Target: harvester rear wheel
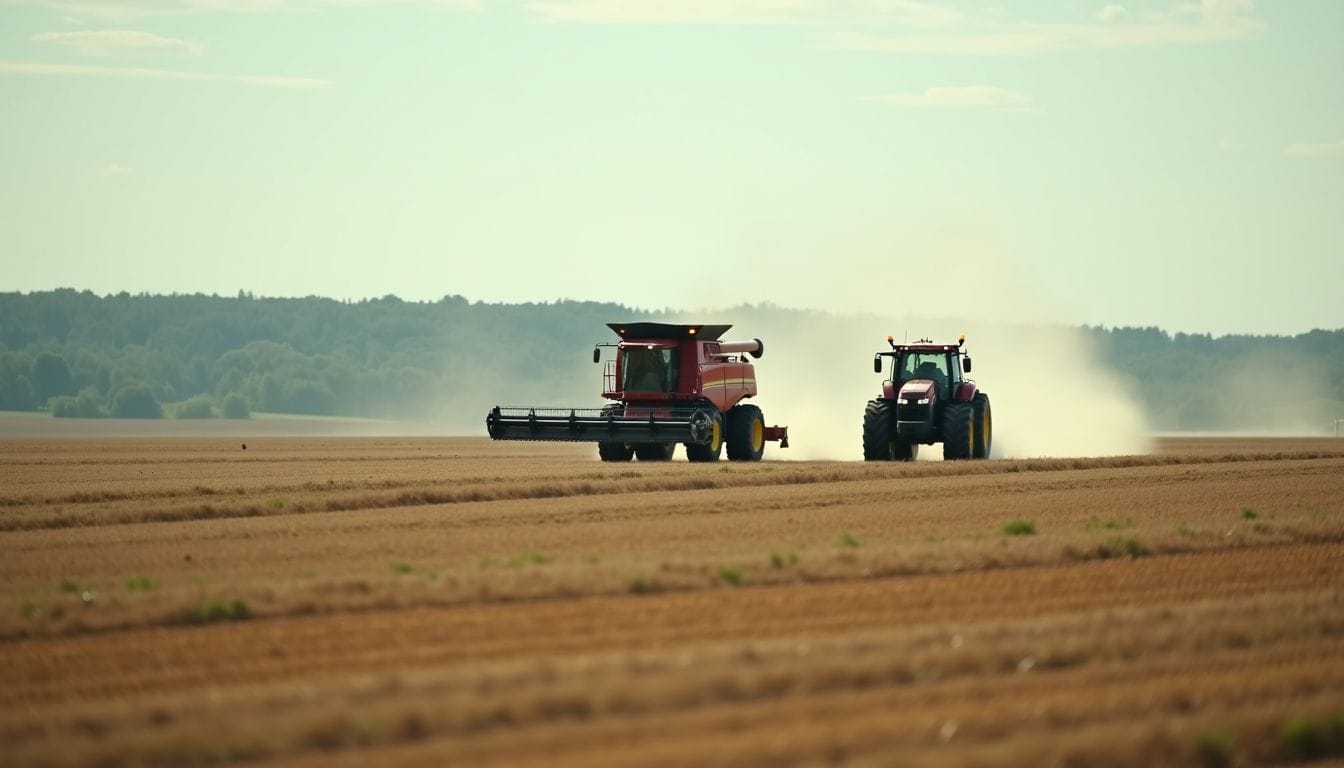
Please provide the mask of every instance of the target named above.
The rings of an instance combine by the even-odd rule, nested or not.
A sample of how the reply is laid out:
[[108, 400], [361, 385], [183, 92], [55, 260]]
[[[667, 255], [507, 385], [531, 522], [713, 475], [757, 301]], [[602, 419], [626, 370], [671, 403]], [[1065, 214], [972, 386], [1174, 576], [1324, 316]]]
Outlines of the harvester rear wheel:
[[639, 444], [634, 447], [635, 456], [641, 461], [667, 461], [671, 459], [675, 449], [676, 443], [654, 443], [652, 444]]
[[764, 421], [760, 409], [753, 405], [737, 405], [728, 412], [727, 447], [728, 459], [738, 461], [758, 461], [762, 458], [764, 450]]
[[692, 462], [708, 462], [717, 461], [721, 456], [724, 440], [723, 418], [716, 412], [712, 412], [711, 433], [710, 442], [706, 444], [696, 443], [685, 443], [687, 459]]
[[894, 457], [893, 432], [891, 422], [891, 409], [887, 401], [876, 399], [868, 402], [865, 410], [863, 426], [863, 455], [865, 461], [891, 461]]
[[977, 393], [972, 401], [973, 411], [973, 423], [974, 441], [972, 455], [974, 459], [987, 459], [990, 455], [992, 444], [992, 415], [989, 398], [983, 393]]
[[968, 459], [972, 457], [974, 436], [972, 427], [973, 407], [969, 402], [953, 402], [945, 406], [943, 432], [943, 456], [945, 460], [953, 460]]

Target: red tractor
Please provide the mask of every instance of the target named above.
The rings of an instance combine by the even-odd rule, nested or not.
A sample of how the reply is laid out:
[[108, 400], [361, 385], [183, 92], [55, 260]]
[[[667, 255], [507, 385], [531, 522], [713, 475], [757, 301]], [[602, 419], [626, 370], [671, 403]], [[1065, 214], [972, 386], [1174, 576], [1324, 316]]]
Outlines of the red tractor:
[[963, 350], [965, 339], [963, 334], [956, 344], [936, 344], [926, 339], [910, 344], [897, 344], [888, 336], [891, 351], [877, 352], [874, 358], [874, 372], [883, 373], [883, 357], [892, 358], [894, 362], [880, 398], [869, 401], [865, 411], [863, 430], [864, 459], [868, 461], [914, 460], [920, 444], [943, 442], [943, 459], [984, 459], [990, 456], [992, 433], [991, 407], [987, 394], [978, 390], [975, 382], [962, 376], [972, 370], [971, 358]]
[[720, 341], [730, 325], [690, 325], [638, 322], [607, 325], [621, 338], [617, 344], [600, 344], [593, 352], [593, 363], [601, 362], [601, 346], [616, 347], [615, 359], [605, 362], [603, 396], [615, 402], [599, 409], [493, 407], [485, 422], [492, 439], [596, 442], [602, 461], [665, 461], [672, 458], [677, 442], [684, 444], [689, 461], [717, 461], [726, 445], [729, 460], [759, 461], [767, 441], [778, 441], [781, 448], [788, 448], [787, 426], [766, 426], [760, 409], [744, 401], [758, 394], [754, 370], [746, 355], [761, 358], [764, 344], [758, 339], [750, 341]]

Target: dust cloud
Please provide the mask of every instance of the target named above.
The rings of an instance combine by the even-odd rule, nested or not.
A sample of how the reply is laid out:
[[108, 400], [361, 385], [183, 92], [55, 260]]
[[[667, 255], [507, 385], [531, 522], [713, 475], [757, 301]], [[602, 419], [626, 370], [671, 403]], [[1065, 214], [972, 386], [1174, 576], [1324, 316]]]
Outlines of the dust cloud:
[[[771, 444], [767, 449], [770, 459], [853, 460], [862, 458], [861, 438], [863, 415], [867, 401], [880, 395], [883, 376], [872, 372], [873, 353], [888, 349], [887, 334], [908, 340], [926, 336], [938, 342], [954, 342], [960, 333], [968, 335], [966, 348], [974, 361], [970, 377], [990, 396], [994, 425], [993, 458], [1100, 456], [1145, 453], [1149, 448], [1148, 428], [1141, 409], [1115, 376], [1095, 361], [1080, 330], [1058, 326], [1021, 326], [949, 321], [887, 320], [871, 315], [834, 315], [820, 312], [790, 313], [768, 308], [744, 307], [701, 315], [735, 324], [725, 338], [734, 340], [758, 337], [765, 342], [765, 355], [755, 363], [759, 394], [753, 402], [762, 408], [767, 424], [789, 426], [791, 447], [784, 451]], [[941, 446], [921, 446], [920, 459], [941, 459]]]
[[[1150, 428], [1142, 408], [1114, 373], [1099, 363], [1082, 331], [1052, 319], [1041, 301], [983, 244], [949, 241], [936, 244], [939, 264], [957, 263], [954, 274], [967, 276], [964, 280], [930, 274], [928, 284], [948, 287], [935, 299], [963, 311], [973, 310], [974, 321], [916, 316], [929, 306], [902, 306], [901, 291], [890, 291], [891, 311], [843, 314], [816, 311], [787, 311], [768, 306], [749, 306], [684, 314], [685, 320], [733, 322], [728, 339], [762, 338], [766, 354], [755, 362], [759, 393], [755, 400], [769, 423], [789, 426], [791, 448], [766, 447], [768, 459], [853, 460], [862, 458], [862, 420], [867, 401], [880, 395], [883, 376], [872, 372], [873, 353], [889, 348], [885, 338], [890, 333], [900, 342], [924, 337], [950, 344], [963, 332], [974, 364], [970, 377], [989, 395], [994, 418], [992, 458], [1067, 457], [1137, 454], [1151, 450]], [[854, 285], [864, 294], [817, 296], [817, 305], [862, 307], [883, 291], [866, 268], [848, 280], [831, 273], [814, 281], [819, 286]], [[920, 459], [941, 459], [941, 445], [920, 446]], [[816, 268], [821, 272], [849, 271], [841, 259]]]

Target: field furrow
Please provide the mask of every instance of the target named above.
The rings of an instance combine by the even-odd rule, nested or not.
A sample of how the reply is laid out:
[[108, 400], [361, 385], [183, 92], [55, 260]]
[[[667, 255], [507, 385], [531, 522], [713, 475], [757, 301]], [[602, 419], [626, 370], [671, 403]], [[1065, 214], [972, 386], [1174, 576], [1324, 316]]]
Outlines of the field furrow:
[[[0, 765], [130, 765], [819, 765], [1262, 764], [1344, 754], [1344, 452], [1327, 441], [1170, 442], [1154, 457], [893, 466], [821, 463], [601, 465], [573, 447], [492, 446], [482, 441], [371, 439], [249, 442], [248, 450], [166, 440], [34, 441], [0, 450], [0, 608]], [[202, 502], [223, 513], [173, 517]], [[78, 469], [90, 483], [57, 483]]]

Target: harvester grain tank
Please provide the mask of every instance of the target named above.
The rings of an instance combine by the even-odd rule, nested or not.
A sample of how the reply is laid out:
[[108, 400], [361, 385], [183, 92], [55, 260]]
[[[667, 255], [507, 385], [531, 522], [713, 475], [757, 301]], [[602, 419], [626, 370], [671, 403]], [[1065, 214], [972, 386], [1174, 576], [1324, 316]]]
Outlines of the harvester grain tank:
[[602, 363], [602, 347], [615, 348], [615, 357], [604, 362], [603, 397], [614, 402], [598, 409], [514, 407], [495, 406], [486, 417], [487, 430], [492, 439], [594, 442], [603, 461], [662, 461], [671, 459], [678, 443], [683, 444], [690, 461], [717, 461], [726, 447], [729, 460], [757, 461], [762, 458], [766, 442], [779, 442], [781, 448], [788, 448], [787, 426], [766, 426], [761, 409], [745, 401], [757, 395], [755, 371], [747, 356], [761, 358], [764, 346], [760, 340], [724, 341], [720, 337], [732, 327], [725, 324], [674, 324], [640, 322], [608, 325], [620, 338], [616, 344], [599, 344], [593, 351], [593, 363]]
[[990, 456], [992, 436], [992, 416], [988, 395], [962, 374], [971, 373], [972, 359], [964, 350], [965, 338], [963, 334], [956, 344], [936, 344], [926, 338], [911, 344], [896, 344], [891, 336], [886, 337], [891, 350], [875, 353], [874, 372], [883, 374], [885, 357], [894, 360], [890, 373], [884, 381], [881, 396], [866, 403], [863, 427], [863, 449], [865, 461], [915, 460], [919, 445], [943, 442], [943, 459], [984, 459]]

